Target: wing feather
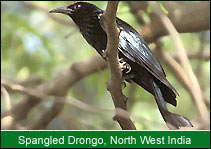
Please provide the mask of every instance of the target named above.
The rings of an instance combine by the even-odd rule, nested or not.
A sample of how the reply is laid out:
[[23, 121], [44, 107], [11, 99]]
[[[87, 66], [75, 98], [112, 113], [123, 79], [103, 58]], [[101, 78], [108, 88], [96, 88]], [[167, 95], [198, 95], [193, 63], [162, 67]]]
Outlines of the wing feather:
[[[121, 32], [119, 37], [120, 43], [118, 48], [122, 54], [132, 61], [137, 63], [146, 69], [154, 76], [164, 84], [170, 88], [177, 94], [176, 89], [170, 84], [166, 78], [166, 75], [162, 67], [149, 48], [144, 40], [137, 31], [130, 26], [130, 25], [118, 18], [117, 19], [117, 25], [119, 28], [123, 28], [123, 30]], [[105, 30], [104, 25], [102, 19], [100, 19], [100, 23], [103, 29]]]
[[[174, 90], [176, 93], [176, 91], [172, 85], [170, 84], [166, 78], [166, 75], [162, 67], [158, 61], [150, 50], [146, 43], [138, 33], [131, 27], [132, 28], [123, 28], [123, 30], [121, 31], [119, 39], [121, 44], [119, 46], [119, 50], [127, 57], [131, 60], [134, 61], [145, 68], [154, 76], [167, 86]], [[126, 25], [122, 25], [122, 21], [121, 24], [118, 24], [120, 28], [120, 26], [128, 26], [128, 24]]]

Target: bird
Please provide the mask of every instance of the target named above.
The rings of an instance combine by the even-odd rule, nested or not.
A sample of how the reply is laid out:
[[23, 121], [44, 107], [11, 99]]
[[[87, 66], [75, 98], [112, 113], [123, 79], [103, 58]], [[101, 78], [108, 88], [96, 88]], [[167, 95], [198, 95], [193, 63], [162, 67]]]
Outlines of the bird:
[[[134, 28], [124, 21], [116, 17], [117, 28], [121, 29], [119, 36], [119, 42], [118, 49], [119, 61], [122, 67], [122, 76], [126, 81], [130, 82], [134, 82], [140, 86], [153, 95], [157, 104], [159, 110], [162, 116], [168, 127], [172, 127], [176, 129], [183, 127], [193, 127], [190, 121], [185, 117], [171, 112], [167, 109], [166, 102], [175, 106], [177, 105], [176, 97], [178, 94], [176, 90], [170, 83], [167, 79], [164, 70], [161, 65], [157, 59], [153, 54], [147, 44], [138, 32]], [[90, 45], [106, 60], [105, 56], [105, 52], [107, 45], [107, 36], [104, 25], [102, 17], [104, 10], [100, 9], [96, 5], [86, 2], [77, 2], [67, 6], [57, 8], [49, 11], [49, 13], [59, 13], [64, 14], [70, 17], [79, 29], [82, 35], [88, 43]]]

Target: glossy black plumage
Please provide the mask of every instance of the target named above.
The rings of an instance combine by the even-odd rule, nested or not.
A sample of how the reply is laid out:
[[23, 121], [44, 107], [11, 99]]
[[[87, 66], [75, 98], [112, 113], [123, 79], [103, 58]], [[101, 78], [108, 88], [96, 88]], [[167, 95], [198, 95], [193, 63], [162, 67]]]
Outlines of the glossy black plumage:
[[[131, 27], [130, 25], [118, 18], [116, 19], [118, 29], [119, 28], [122, 28], [119, 38], [119, 48], [118, 46], [119, 53], [119, 57], [131, 67], [131, 71], [123, 71], [123, 76], [133, 76], [127, 81], [132, 80], [141, 86], [149, 92], [154, 95], [160, 111], [165, 121], [178, 128], [182, 126], [191, 126], [191, 124], [185, 117], [178, 115], [172, 113], [167, 110], [164, 100], [172, 105], [176, 106], [176, 95], [177, 93], [175, 89], [169, 82], [166, 78], [165, 72], [160, 64], [148, 47], [146, 43], [136, 30]], [[79, 2], [72, 5], [65, 7], [58, 8], [49, 12], [54, 13], [61, 13], [69, 15], [73, 20], [79, 28], [81, 33], [88, 43], [95, 48], [98, 53], [102, 56], [106, 48], [107, 42], [107, 37], [101, 17], [101, 15], [104, 11], [92, 4], [83, 2]]]

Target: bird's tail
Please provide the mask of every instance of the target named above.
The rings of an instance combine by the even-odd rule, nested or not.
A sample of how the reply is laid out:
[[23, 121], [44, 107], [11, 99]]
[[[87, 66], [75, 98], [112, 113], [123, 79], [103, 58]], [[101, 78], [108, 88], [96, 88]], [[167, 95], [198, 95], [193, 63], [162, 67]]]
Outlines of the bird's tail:
[[180, 115], [169, 112], [166, 106], [166, 104], [164, 100], [163, 96], [160, 89], [155, 82], [151, 79], [151, 84], [154, 92], [154, 96], [160, 112], [163, 118], [167, 124], [168, 127], [172, 129], [174, 128], [179, 129], [181, 127], [193, 127], [193, 126], [190, 121], [186, 118]]

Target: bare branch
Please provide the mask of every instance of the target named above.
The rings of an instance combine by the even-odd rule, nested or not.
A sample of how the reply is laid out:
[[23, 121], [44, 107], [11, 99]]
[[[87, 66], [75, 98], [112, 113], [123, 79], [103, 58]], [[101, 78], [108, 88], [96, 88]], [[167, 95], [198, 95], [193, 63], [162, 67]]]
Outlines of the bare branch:
[[133, 15], [134, 13], [134, 15], [136, 19], [139, 24], [144, 25], [146, 24], [146, 22], [143, 17], [144, 10], [145, 11], [146, 11], [148, 4], [148, 2], [146, 1], [142, 1], [141, 3], [137, 3], [137, 1], [127, 1], [129, 8], [130, 6], [130, 11]]
[[[190, 59], [194, 60], [209, 61], [210, 61], [210, 50], [204, 50], [204, 51], [200, 53], [198, 52], [187, 52], [188, 59], [190, 60]], [[171, 53], [171, 55], [175, 60], [179, 61], [179, 55], [178, 57], [177, 53]]]
[[39, 129], [43, 129], [58, 115], [63, 108], [65, 103], [64, 100], [66, 98], [57, 98], [59, 99], [55, 99], [53, 104], [47, 111], [42, 114], [40, 118], [37, 118], [39, 119], [34, 122], [36, 123], [34, 123], [30, 126], [27, 128], [30, 130]]
[[191, 85], [191, 89], [190, 91], [192, 92], [193, 98], [195, 102], [201, 118], [204, 123], [205, 124], [209, 124], [209, 117], [208, 113], [209, 113], [203, 99], [201, 89], [199, 85], [198, 81], [194, 73], [190, 64], [185, 50], [181, 40], [178, 33], [176, 29], [170, 20], [166, 15], [160, 8], [160, 7], [155, 4], [157, 3], [152, 2], [151, 4], [156, 13], [159, 17], [162, 23], [165, 27], [169, 33], [173, 40], [175, 44], [178, 54], [180, 60], [183, 67], [183, 70], [187, 76], [188, 82], [186, 82], [190, 87]]
[[[70, 69], [63, 72], [63, 74], [60, 74], [55, 78], [43, 84], [36, 87], [36, 91], [47, 95], [64, 96], [65, 96], [69, 88], [73, 86], [76, 82], [85, 77], [88, 75], [106, 68], [106, 64], [103, 59], [99, 56], [94, 56], [89, 59], [89, 60], [73, 64]], [[1, 116], [3, 117], [8, 116], [12, 117], [14, 122], [16, 123], [26, 118], [30, 110], [34, 107], [39, 103], [41, 102], [41, 100], [35, 96], [31, 95], [25, 98], [15, 105], [8, 111]]]
[[[168, 16], [171, 21], [179, 33], [198, 32], [211, 29], [210, 28], [210, 2], [174, 2], [171, 1], [167, 2], [162, 2], [167, 10], [169, 11]], [[159, 38], [163, 36], [168, 35], [168, 33], [166, 29], [162, 27], [162, 24], [159, 19], [160, 18], [154, 17], [156, 15], [152, 16], [151, 23], [145, 25], [145, 26], [140, 29], [140, 33], [145, 40], [145, 41], [149, 43], [155, 41]], [[141, 2], [136, 2], [139, 3], [143, 3]]]
[[[122, 109], [126, 111], [127, 107], [126, 102], [127, 98], [123, 95], [121, 87], [122, 80], [122, 76], [120, 66], [118, 60], [118, 53], [119, 35], [120, 33], [117, 28], [116, 21], [116, 15], [118, 4], [117, 0], [114, 2], [108, 2], [105, 13], [102, 16], [104, 22], [107, 35], [108, 38], [106, 54], [111, 74], [111, 83], [108, 88], [111, 94], [116, 110], [118, 108]], [[113, 120], [117, 120], [122, 129], [127, 130], [136, 129], [135, 126], [132, 121], [128, 118], [120, 117], [122, 116], [116, 114]]]
[[2, 86], [1, 87], [1, 91], [3, 94], [1, 95], [4, 95], [5, 102], [5, 106], [7, 110], [10, 110], [11, 108], [11, 102], [9, 94], [6, 89]]
[[[10, 128], [17, 129], [26, 129], [30, 130], [37, 129], [45, 129], [45, 128], [60, 112], [65, 104], [70, 104], [80, 109], [93, 114], [106, 114], [104, 113], [110, 114], [114, 112], [114, 110], [110, 109], [100, 108], [96, 106], [90, 105], [72, 97], [67, 97], [49, 96], [45, 94], [41, 93], [35, 89], [30, 89], [15, 83], [6, 81], [3, 81], [2, 86], [6, 87], [15, 92], [18, 92], [30, 96], [32, 95], [39, 99], [43, 101], [50, 100], [54, 100], [53, 106], [41, 115], [41, 117], [35, 120], [34, 121], [31, 125], [27, 125], [23, 127], [19, 125], [20, 124], [14, 122], [14, 120], [11, 116], [7, 116], [3, 118], [2, 119], [2, 129], [12, 129]], [[164, 124], [154, 121], [149, 120], [139, 116], [133, 116], [134, 118], [143, 123], [147, 122], [154, 123], [155, 126], [165, 126]], [[130, 113], [122, 109], [118, 108], [116, 108], [115, 113], [116, 111], [116, 115], [123, 117], [127, 120], [130, 116]]]

